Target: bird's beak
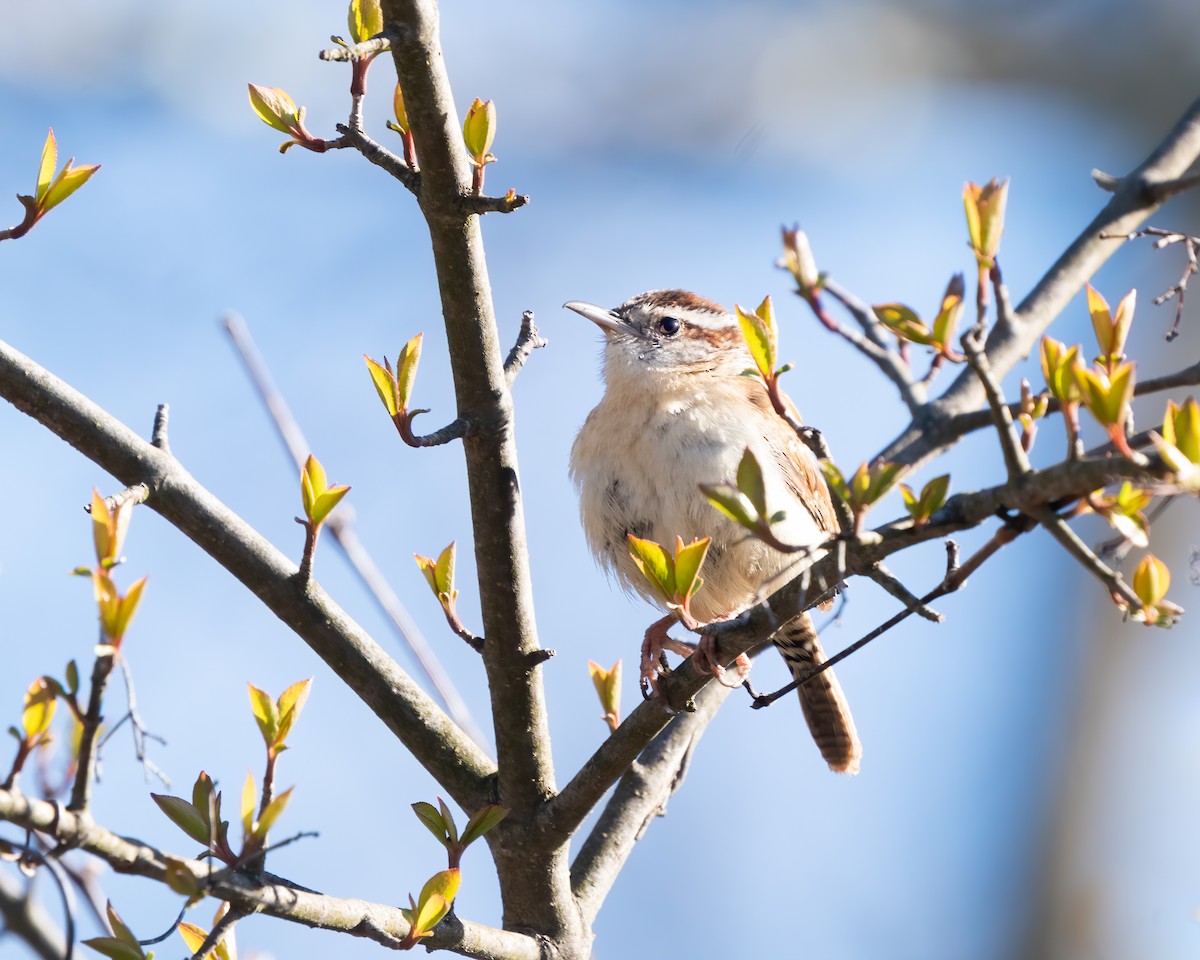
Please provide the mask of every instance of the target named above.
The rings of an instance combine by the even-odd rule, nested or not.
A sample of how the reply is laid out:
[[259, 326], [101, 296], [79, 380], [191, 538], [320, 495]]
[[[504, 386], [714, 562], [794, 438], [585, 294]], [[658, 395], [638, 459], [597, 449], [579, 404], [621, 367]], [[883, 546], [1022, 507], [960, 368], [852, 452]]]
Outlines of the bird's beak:
[[636, 330], [620, 316], [611, 311], [586, 302], [578, 301], [570, 301], [563, 304], [564, 308], [571, 310], [590, 320], [602, 329], [606, 336], [636, 334]]

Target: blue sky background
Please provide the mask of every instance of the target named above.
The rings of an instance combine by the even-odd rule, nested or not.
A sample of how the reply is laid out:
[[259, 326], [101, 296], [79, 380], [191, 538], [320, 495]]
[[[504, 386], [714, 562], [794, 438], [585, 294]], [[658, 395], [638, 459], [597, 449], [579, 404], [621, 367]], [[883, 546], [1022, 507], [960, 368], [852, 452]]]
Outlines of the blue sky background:
[[[496, 99], [500, 121], [488, 186], [531, 194], [528, 209], [484, 221], [496, 305], [506, 344], [529, 307], [549, 340], [516, 382], [517, 425], [542, 643], [559, 651], [544, 672], [562, 784], [605, 736], [585, 662], [623, 659], [631, 676], [642, 630], [657, 613], [604, 581], [584, 547], [566, 467], [571, 438], [600, 393], [597, 333], [558, 305], [571, 298], [611, 305], [647, 288], [681, 285], [731, 305], [776, 297], [792, 397], [847, 467], [875, 454], [907, 421], [883, 378], [806, 315], [776, 268], [779, 224], [802, 223], [821, 267], [870, 302], [901, 300], [929, 312], [953, 272], [969, 269], [960, 194], [965, 179], [1013, 178], [1001, 261], [1014, 296], [1021, 297], [1104, 201], [1088, 171], [1126, 172], [1148, 152], [1196, 93], [1195, 9], [1169, 0], [1141, 5], [1135, 20], [1117, 3], [1004, 4], [984, 15], [950, 3], [545, 4], [444, 4], [443, 43], [460, 110], [476, 95]], [[321, 136], [346, 117], [348, 69], [314, 56], [345, 23], [341, 3], [171, 4], [62, 2], [51, 35], [37, 7], [0, 9], [0, 188], [30, 193], [47, 125], [54, 126], [62, 155], [105, 165], [96, 178], [22, 240], [0, 248], [0, 335], [146, 435], [157, 403], [170, 402], [172, 449], [194, 476], [285, 551], [300, 555], [298, 481], [217, 322], [225, 310], [241, 312], [332, 480], [350, 483], [357, 527], [486, 728], [487, 697], [477, 658], [448, 632], [410, 557], [459, 540], [463, 620], [478, 625], [460, 449], [407, 450], [380, 410], [360, 355], [392, 355], [418, 330], [427, 335], [416, 392], [428, 430], [455, 416], [426, 229], [408, 193], [351, 152], [277, 154], [280, 137], [250, 114], [245, 82], [282, 86], [309, 109], [309, 128]], [[597, 923], [596, 956], [994, 958], [1024, 955], [1192, 957], [1200, 939], [1192, 914], [1200, 901], [1195, 627], [1162, 634], [1119, 625], [1100, 588], [1037, 534], [1003, 552], [942, 608], [947, 623], [908, 622], [838, 669], [865, 747], [862, 774], [849, 780], [826, 772], [791, 700], [754, 714], [735, 697], [706, 735], [683, 788], [636, 849]], [[149, 510], [138, 510], [126, 548], [126, 583], [147, 572], [151, 581], [126, 647], [145, 721], [170, 742], [152, 753], [182, 795], [204, 768], [235, 798], [261, 750], [244, 692], [246, 680], [275, 693], [303, 676], [317, 679], [279, 778], [298, 787], [283, 828], [322, 832], [274, 856], [271, 869], [327, 893], [401, 904], [442, 861], [408, 807], [438, 788], [317, 658], [216, 565]], [[0, 603], [5, 611], [0, 717], [15, 723], [27, 682], [91, 652], [96, 618], [87, 585], [65, 573], [92, 558], [85, 504], [92, 486], [114, 493], [112, 480], [29, 419], [0, 409], [0, 490], [9, 506], [0, 538]], [[95, 816], [113, 829], [183, 853], [189, 846], [153, 805], [123, 733], [106, 748]], [[1134, 246], [1122, 251], [1095, 281], [1111, 298], [1142, 287], [1133, 351], [1156, 349], [1171, 317], [1148, 302], [1179, 275], [1177, 260]], [[375, 946], [264, 919], [239, 925], [242, 950], [272, 956], [366, 956]], [[414, 667], [328, 541], [315, 570], [328, 591], [409, 669]], [[106, 875], [105, 889], [140, 936], [167, 928], [179, 899], [149, 884]], [[842, 622], [824, 632], [826, 649], [838, 650], [893, 613], [896, 603], [868, 583], [853, 583]], [[980, 434], [917, 481], [950, 470], [957, 491], [994, 481], [1001, 469], [993, 438]], [[498, 923], [496, 883], [483, 845], [468, 854], [459, 914]], [[1192, 503], [1168, 513], [1176, 539], [1155, 547], [1177, 570], [1176, 600], [1194, 607], [1184, 572], [1197, 514]], [[934, 545], [896, 559], [895, 568], [918, 593], [941, 576], [943, 551]], [[373, 67], [367, 122], [385, 143], [392, 71], [386, 59]], [[1143, 376], [1195, 361], [1198, 333], [1190, 322], [1171, 351], [1146, 358]], [[1091, 339], [1081, 298], [1056, 329], [1069, 343]], [[1060, 455], [1061, 431], [1048, 423], [1036, 454], [1044, 464]], [[761, 688], [785, 681], [783, 665], [767, 656], [754, 669]], [[1154, 221], [1200, 232], [1183, 206]], [[881, 522], [903, 510], [896, 495], [879, 508]], [[0, 939], [0, 956], [25, 956], [18, 943]], [[208, 904], [188, 918], [208, 925]]]

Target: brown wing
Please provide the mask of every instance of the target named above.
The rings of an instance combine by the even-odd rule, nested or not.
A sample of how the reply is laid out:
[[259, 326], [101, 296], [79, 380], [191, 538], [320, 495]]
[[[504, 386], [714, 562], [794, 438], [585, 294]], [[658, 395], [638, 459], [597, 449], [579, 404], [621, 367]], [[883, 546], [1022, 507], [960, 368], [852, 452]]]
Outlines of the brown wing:
[[[816, 457], [783, 418], [776, 416], [775, 421], [779, 428], [769, 439], [777, 462], [782, 470], [789, 489], [808, 510], [822, 530], [831, 533], [837, 532], [838, 525], [829, 490]], [[803, 423], [790, 398], [783, 394], [784, 402], [797, 423]]]

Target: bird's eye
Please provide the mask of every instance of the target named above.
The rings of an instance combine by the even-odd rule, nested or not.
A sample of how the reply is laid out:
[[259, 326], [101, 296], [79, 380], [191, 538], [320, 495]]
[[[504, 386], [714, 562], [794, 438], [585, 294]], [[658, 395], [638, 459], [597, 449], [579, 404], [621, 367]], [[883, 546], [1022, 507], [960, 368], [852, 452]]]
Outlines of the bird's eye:
[[658, 325], [663, 334], [667, 336], [673, 336], [679, 333], [683, 323], [678, 319], [674, 317], [665, 317], [659, 321]]

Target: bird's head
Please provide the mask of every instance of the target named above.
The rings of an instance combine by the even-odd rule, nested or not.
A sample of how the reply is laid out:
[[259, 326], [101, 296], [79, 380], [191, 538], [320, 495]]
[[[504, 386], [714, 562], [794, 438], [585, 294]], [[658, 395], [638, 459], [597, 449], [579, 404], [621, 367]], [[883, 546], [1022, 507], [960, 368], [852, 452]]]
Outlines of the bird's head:
[[605, 376], [610, 383], [617, 378], [663, 375], [670, 377], [709, 373], [737, 375], [752, 364], [736, 317], [720, 305], [691, 292], [680, 290], [655, 290], [640, 294], [610, 310], [586, 302], [570, 301], [563, 306], [594, 322], [606, 335]]

